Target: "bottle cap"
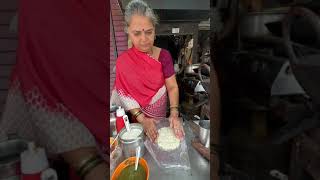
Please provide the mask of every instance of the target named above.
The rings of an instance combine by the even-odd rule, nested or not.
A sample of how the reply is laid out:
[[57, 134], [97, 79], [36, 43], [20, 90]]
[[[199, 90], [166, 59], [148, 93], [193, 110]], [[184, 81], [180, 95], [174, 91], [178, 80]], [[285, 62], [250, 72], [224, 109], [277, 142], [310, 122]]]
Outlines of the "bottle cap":
[[49, 167], [48, 161], [44, 150], [43, 148], [36, 148], [35, 144], [33, 142], [29, 142], [28, 145], [28, 149], [21, 153], [20, 157], [21, 159], [21, 172], [24, 174], [31, 174], [38, 173], [45, 169]]
[[120, 106], [119, 106], [116, 112], [116, 116], [119, 117], [121, 117], [125, 115], [125, 110]]

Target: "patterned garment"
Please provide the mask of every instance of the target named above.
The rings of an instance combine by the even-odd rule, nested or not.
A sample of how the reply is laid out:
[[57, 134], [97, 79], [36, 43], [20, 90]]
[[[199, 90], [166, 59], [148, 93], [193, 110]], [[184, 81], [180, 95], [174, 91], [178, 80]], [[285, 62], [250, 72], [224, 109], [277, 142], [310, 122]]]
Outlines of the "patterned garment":
[[96, 142], [95, 139], [86, 127], [61, 104], [56, 104], [56, 108], [54, 110], [50, 110], [46, 105], [46, 99], [41, 94], [37, 88], [30, 91], [23, 96], [19, 84], [16, 80], [13, 84], [8, 93], [6, 104], [0, 123], [0, 139], [5, 139], [8, 134], [16, 134], [20, 137], [29, 141], [33, 141], [38, 145], [45, 148], [48, 153], [53, 154], [57, 154], [83, 147], [89, 147], [96, 146]]
[[[108, 24], [105, 20], [106, 8], [106, 0], [97, 0], [93, 1], [89, 0], [62, 1], [50, 0], [23, 0], [19, 2], [19, 41], [17, 51], [17, 61], [12, 74], [11, 81], [19, 81], [19, 88], [23, 96], [27, 96], [35, 91], [41, 93], [41, 105], [31, 102], [29, 107], [36, 107], [37, 110], [41, 109], [50, 112], [60, 111], [61, 106], [58, 104], [62, 104], [76, 117], [66, 119], [77, 120], [87, 128], [100, 144], [104, 144], [110, 140], [107, 138], [108, 130], [106, 123], [108, 103], [107, 99], [108, 95], [107, 90], [109, 89], [107, 66], [107, 49], [105, 35], [108, 34]], [[46, 104], [42, 103], [45, 98]]]
[[157, 60], [153, 58], [133, 47], [121, 54], [117, 60], [116, 69], [116, 80], [114, 90], [112, 91], [111, 102], [113, 104], [124, 107], [126, 111], [133, 109], [140, 108], [146, 116], [157, 118], [162, 118], [166, 116], [167, 94], [165, 83], [165, 79], [174, 75], [174, 71], [172, 59], [170, 53], [167, 51], [162, 49], [160, 52], [159, 59]]
[[150, 117], [159, 118], [159, 119], [165, 117], [166, 115], [167, 96], [167, 92], [165, 86], [161, 87], [158, 92], [152, 99], [152, 100], [149, 105], [148, 105], [144, 107], [140, 107], [139, 103], [132, 98], [123, 95], [123, 93], [119, 93], [115, 88], [112, 92], [111, 102], [116, 105], [122, 107], [126, 110], [134, 109], [137, 108], [141, 108], [142, 112], [146, 115]]

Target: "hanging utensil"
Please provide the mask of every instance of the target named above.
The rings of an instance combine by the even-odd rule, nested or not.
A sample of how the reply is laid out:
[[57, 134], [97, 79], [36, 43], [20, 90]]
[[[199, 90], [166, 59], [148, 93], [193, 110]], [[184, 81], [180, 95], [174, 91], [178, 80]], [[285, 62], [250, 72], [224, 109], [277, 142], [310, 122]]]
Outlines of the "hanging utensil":
[[140, 147], [139, 145], [136, 149], [136, 156], [135, 167], [135, 171], [137, 171], [139, 162], [140, 154]]

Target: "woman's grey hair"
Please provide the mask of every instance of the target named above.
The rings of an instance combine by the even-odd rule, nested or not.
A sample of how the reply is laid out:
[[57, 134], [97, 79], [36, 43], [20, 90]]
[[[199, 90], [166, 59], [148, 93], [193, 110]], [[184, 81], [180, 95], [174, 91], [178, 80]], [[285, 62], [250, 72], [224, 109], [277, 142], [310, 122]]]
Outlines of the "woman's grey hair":
[[125, 12], [125, 32], [127, 32], [130, 21], [132, 16], [135, 15], [145, 16], [150, 18], [153, 25], [156, 26], [158, 23], [158, 18], [154, 12], [147, 3], [141, 0], [131, 0], [126, 7]]

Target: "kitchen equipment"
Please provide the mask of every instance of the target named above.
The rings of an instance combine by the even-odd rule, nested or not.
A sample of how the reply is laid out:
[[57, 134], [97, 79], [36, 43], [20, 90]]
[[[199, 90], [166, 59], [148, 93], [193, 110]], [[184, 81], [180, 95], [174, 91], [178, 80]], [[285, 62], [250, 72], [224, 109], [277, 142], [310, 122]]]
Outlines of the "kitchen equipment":
[[210, 146], [210, 120], [200, 120], [199, 124], [200, 128], [199, 135], [200, 142], [207, 148], [211, 147]]
[[185, 72], [188, 74], [195, 74], [196, 72], [194, 70], [198, 69], [200, 66], [199, 62], [198, 64], [190, 64], [186, 66], [185, 67]]
[[274, 81], [271, 88], [271, 94], [272, 96], [279, 95], [279, 96], [284, 95], [290, 95], [305, 94], [305, 92], [298, 82], [297, 81], [293, 73], [292, 72], [290, 65], [290, 64], [288, 61], [284, 63]]
[[140, 146], [136, 148], [136, 156], [135, 167], [135, 171], [137, 171], [138, 167], [139, 162], [138, 164], [139, 161], [140, 155], [140, 150], [141, 150]]
[[141, 150], [141, 156], [143, 156], [145, 152], [145, 148], [144, 144], [145, 136], [142, 125], [138, 123], [132, 123], [131, 122], [130, 127], [133, 132], [134, 129], [138, 130], [142, 131], [141, 132], [137, 138], [128, 140], [127, 139], [123, 139], [123, 134], [127, 132], [127, 130], [126, 128], [122, 128], [122, 129], [119, 133], [119, 138], [121, 146], [123, 150], [124, 156], [127, 157], [135, 156], [137, 147], [140, 146]]
[[[113, 174], [112, 175], [111, 180], [117, 180], [122, 171], [123, 170], [127, 167], [136, 163], [135, 162], [136, 157], [130, 157], [128, 158], [118, 165]], [[147, 161], [143, 158], [141, 157], [139, 160], [139, 165], [141, 165], [144, 169], [146, 172], [146, 180], [150, 179], [149, 178], [149, 167]]]
[[110, 113], [110, 137], [115, 137], [117, 135], [116, 122], [116, 117], [114, 112], [112, 113]]
[[306, 18], [306, 22], [312, 25], [312, 29], [309, 29], [314, 31], [315, 39], [320, 43], [320, 34], [319, 36], [320, 28], [320, 17], [316, 14], [308, 9], [299, 7], [296, 7], [291, 9], [286, 21], [283, 22], [283, 30], [284, 38], [285, 42], [286, 52], [289, 57], [291, 66], [292, 68], [292, 72], [295, 76], [300, 85], [301, 85], [307, 94], [312, 100], [315, 107], [316, 111], [320, 111], [320, 97], [319, 93], [320, 89], [319, 80], [318, 78], [320, 73], [320, 63], [319, 59], [320, 55], [319, 53], [313, 54], [302, 53], [301, 50], [294, 48], [292, 42], [292, 38], [291, 34], [295, 28], [292, 25], [292, 21], [298, 17], [302, 17]]
[[204, 157], [208, 160], [210, 161], [210, 150], [207, 148], [203, 146], [198, 138], [194, 138], [191, 143], [194, 148]]
[[271, 34], [266, 25], [267, 23], [278, 22], [276, 21], [281, 21], [287, 13], [287, 9], [284, 10], [272, 11], [259, 12], [249, 13], [244, 16], [241, 20], [240, 25], [240, 33], [241, 37], [248, 38], [254, 38], [266, 36]]
[[194, 90], [195, 93], [200, 92], [206, 92], [203, 86], [202, 85], [201, 81], [198, 81], [198, 82]]
[[19, 179], [20, 175], [20, 153], [26, 149], [27, 147], [27, 142], [23, 140], [16, 137], [13, 137], [9, 136], [9, 138], [5, 141], [0, 142], [0, 179]]

